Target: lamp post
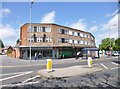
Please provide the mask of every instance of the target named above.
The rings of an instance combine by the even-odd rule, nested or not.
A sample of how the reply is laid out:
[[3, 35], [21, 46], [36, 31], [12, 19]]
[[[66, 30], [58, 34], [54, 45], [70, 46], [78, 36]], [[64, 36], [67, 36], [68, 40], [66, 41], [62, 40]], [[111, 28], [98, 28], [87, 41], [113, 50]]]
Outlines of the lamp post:
[[[19, 29], [21, 29], [22, 24], [22, 20], [20, 16], [16, 16], [20, 19], [20, 24]], [[19, 40], [19, 47], [21, 44], [20, 45], [21, 42], [21, 37]], [[20, 30], [19, 33], [20, 35]]]
[[30, 9], [30, 45], [29, 43], [30, 48], [30, 52], [29, 57], [30, 55], [29, 59], [31, 63], [31, 43], [32, 35], [31, 37], [32, 29], [31, 23], [32, 21], [32, 5], [34, 1], [35, 0], [31, 0]]

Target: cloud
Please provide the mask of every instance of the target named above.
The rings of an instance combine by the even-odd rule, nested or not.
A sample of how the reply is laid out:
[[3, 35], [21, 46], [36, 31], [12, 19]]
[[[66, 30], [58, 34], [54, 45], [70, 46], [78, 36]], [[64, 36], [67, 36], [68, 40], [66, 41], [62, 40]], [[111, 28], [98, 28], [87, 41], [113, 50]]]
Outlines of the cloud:
[[15, 45], [16, 41], [19, 37], [19, 29], [14, 29], [8, 24], [4, 25], [0, 24], [0, 39], [2, 39], [5, 45]]
[[99, 30], [99, 33], [96, 38], [97, 40], [97, 44], [100, 44], [102, 39], [104, 39], [108, 37], [109, 38], [116, 38], [114, 39], [118, 38], [118, 18], [119, 14], [117, 14], [105, 24], [103, 24], [101, 30]]
[[[117, 26], [115, 27], [117, 28], [118, 26], [118, 17], [120, 14], [116, 14], [118, 15], [115, 15], [112, 19], [108, 21], [108, 23], [102, 25], [101, 31], [105, 31], [108, 30], [106, 31], [113, 29], [113, 27]], [[115, 29], [117, 30], [119, 29], [117, 29]]]
[[90, 28], [90, 32], [94, 32], [97, 31], [98, 27], [96, 26], [94, 26]]
[[0, 9], [0, 18], [6, 17], [10, 12], [11, 14], [11, 10], [7, 8], [4, 8]]
[[112, 13], [107, 14], [106, 17], [112, 17], [116, 15], [117, 14], [118, 14], [119, 9], [120, 11], [120, 8], [117, 9]]
[[87, 27], [87, 24], [85, 23], [85, 19], [79, 19], [79, 20], [71, 24], [70, 27], [76, 29], [85, 31]]
[[53, 12], [50, 12], [46, 14], [42, 17], [41, 23], [55, 23], [55, 15], [56, 15], [55, 11], [51, 11]]

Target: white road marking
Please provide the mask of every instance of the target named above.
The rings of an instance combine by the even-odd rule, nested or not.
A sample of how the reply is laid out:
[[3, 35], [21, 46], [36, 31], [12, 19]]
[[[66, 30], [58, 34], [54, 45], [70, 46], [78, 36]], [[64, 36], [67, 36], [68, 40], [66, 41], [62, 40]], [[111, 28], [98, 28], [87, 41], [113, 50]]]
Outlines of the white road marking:
[[37, 82], [32, 82], [24, 83], [12, 84], [0, 85], [0, 89], [2, 87], [13, 87], [18, 86], [27, 85], [39, 83], [39, 81], [35, 81]]
[[11, 79], [17, 77], [28, 74], [32, 73], [32, 71], [24, 73], [17, 75], [13, 76], [1, 79], [0, 78], [0, 82], [6, 80]]
[[102, 66], [106, 69], [108, 69], [105, 65], [101, 63]]
[[0, 74], [0, 76], [4, 76], [9, 75], [19, 74], [29, 72], [31, 71], [25, 71], [27, 72], [22, 72], [10, 73], [4, 74]]
[[120, 65], [114, 62], [110, 62], [115, 65]]
[[120, 68], [120, 67], [114, 67], [116, 68], [111, 68], [111, 70], [117, 69]]
[[21, 83], [24, 83], [34, 79], [38, 77], [40, 77], [40, 75], [36, 75], [38, 76], [35, 76], [24, 81]]
[[39, 66], [44, 65], [46, 64], [32, 64], [30, 65], [26, 65], [14, 66], [0, 66], [0, 68], [8, 68], [21, 67], [25, 67], [33, 66], [37, 66], [41, 65]]

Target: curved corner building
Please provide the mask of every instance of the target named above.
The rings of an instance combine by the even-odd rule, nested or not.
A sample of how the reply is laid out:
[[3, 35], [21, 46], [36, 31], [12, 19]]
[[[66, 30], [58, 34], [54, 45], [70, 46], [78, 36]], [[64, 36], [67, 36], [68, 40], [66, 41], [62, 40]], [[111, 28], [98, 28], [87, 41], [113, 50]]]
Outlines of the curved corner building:
[[50, 24], [32, 23], [32, 28], [30, 31], [30, 25], [28, 22], [21, 27], [20, 34], [20, 58], [29, 59], [30, 45], [31, 47], [32, 54], [31, 52], [32, 58], [33, 58], [36, 52], [42, 54], [42, 58], [60, 58], [62, 57], [67, 58], [75, 56], [76, 52], [77, 51], [82, 49], [83, 48], [88, 47], [93, 48], [91, 47], [96, 47], [95, 44], [95, 38], [91, 33], [68, 27], [55, 24]]

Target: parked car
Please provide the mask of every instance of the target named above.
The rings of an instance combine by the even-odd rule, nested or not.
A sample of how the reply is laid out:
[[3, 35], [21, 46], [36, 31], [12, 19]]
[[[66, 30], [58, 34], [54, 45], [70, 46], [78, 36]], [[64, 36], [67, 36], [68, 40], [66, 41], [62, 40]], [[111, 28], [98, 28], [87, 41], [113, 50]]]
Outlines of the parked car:
[[119, 55], [118, 51], [113, 51], [112, 54], [112, 56], [119, 56]]

